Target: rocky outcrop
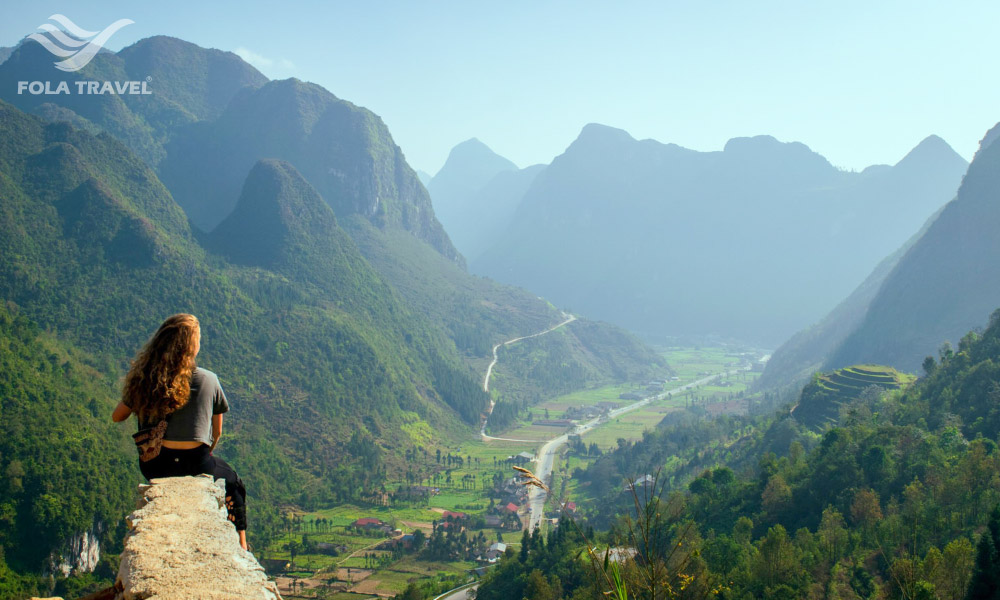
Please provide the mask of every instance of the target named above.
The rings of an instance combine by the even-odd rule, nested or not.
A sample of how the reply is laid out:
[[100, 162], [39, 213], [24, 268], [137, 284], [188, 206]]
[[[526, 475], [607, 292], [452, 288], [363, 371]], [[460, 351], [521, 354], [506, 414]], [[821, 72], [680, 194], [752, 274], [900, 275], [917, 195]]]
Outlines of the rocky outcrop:
[[94, 529], [76, 534], [66, 542], [61, 552], [54, 552], [49, 556], [48, 573], [58, 574], [65, 578], [75, 571], [81, 573], [89, 573], [94, 571], [100, 559], [100, 544], [98, 536], [102, 529], [102, 525], [95, 525]]
[[207, 476], [155, 479], [148, 485], [140, 486], [139, 508], [126, 518], [129, 529], [121, 559], [116, 586], [116, 600], [194, 598], [218, 600], [253, 599], [269, 600], [280, 599], [275, 584], [267, 579], [266, 574], [253, 555], [240, 547], [234, 526], [228, 521], [224, 503], [224, 487]]

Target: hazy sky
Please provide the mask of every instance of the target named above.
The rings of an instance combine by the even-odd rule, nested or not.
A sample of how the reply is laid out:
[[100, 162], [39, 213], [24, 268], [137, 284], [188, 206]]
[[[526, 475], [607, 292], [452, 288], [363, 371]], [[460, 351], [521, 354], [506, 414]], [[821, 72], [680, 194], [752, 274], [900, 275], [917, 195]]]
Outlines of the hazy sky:
[[928, 134], [939, 134], [968, 160], [984, 132], [1000, 119], [1000, 80], [996, 76], [1000, 2], [844, 1], [761, 1], [747, 0], [624, 2], [509, 0], [502, 2], [393, 1], [235, 2], [64, 2], [7, 0], [0, 9], [0, 45], [11, 45], [56, 13], [64, 14], [85, 29], [98, 30], [123, 17], [136, 21], [113, 36], [107, 47], [116, 50], [143, 37], [165, 33], [205, 46], [238, 52], [271, 78], [295, 77], [323, 85], [338, 96], [368, 108], [382, 116], [413, 167], [435, 174], [454, 144], [475, 136], [520, 166], [549, 161], [564, 150], [588, 121], [624, 128], [635, 137], [670, 142], [698, 150], [718, 150], [730, 137], [769, 134], [783, 141], [802, 141], [840, 167], [859, 169], [874, 163], [894, 163]]

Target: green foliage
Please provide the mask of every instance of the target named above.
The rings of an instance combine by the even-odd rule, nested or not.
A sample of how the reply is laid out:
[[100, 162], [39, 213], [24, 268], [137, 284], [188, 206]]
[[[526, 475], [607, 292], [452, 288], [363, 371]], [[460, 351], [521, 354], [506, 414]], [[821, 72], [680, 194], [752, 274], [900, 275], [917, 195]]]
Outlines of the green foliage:
[[987, 529], [982, 533], [977, 549], [975, 568], [969, 584], [966, 600], [994, 600], [1000, 596], [1000, 505], [992, 511]]
[[112, 392], [113, 381], [102, 377], [76, 353], [41, 333], [26, 317], [13, 315], [8, 308], [0, 305], [0, 470], [0, 543], [15, 568], [32, 569], [73, 534], [94, 530], [99, 533], [120, 518], [132, 504], [132, 485], [139, 477], [129, 438], [106, 417], [116, 402]]
[[584, 539], [581, 532], [570, 523], [553, 531], [545, 538], [536, 530], [530, 535], [525, 531], [519, 552], [520, 556], [508, 548], [499, 565], [484, 576], [477, 592], [477, 600], [505, 600], [509, 598], [523, 598], [545, 600], [574, 597], [579, 592], [586, 592], [592, 589], [593, 582], [585, 559], [581, 560], [580, 555], [584, 547]]
[[[719, 593], [726, 598], [808, 597], [817, 588], [842, 597], [935, 598], [960, 600], [971, 577], [973, 589], [994, 592], [1000, 512], [989, 512], [1000, 500], [1000, 457], [995, 440], [1000, 436], [1000, 420], [997, 415], [1000, 350], [1000, 319], [994, 319], [982, 334], [965, 336], [956, 350], [941, 353], [941, 361], [922, 379], [904, 390], [843, 399], [830, 427], [816, 443], [815, 434], [798, 423], [785, 410], [774, 417], [724, 418], [711, 421], [667, 422], [635, 444], [624, 444], [593, 464], [583, 476], [593, 489], [620, 488], [620, 478], [654, 472], [663, 464], [667, 489], [686, 489], [684, 518], [690, 519], [705, 540], [697, 545], [710, 573], [732, 583]], [[616, 491], [597, 505], [615, 504], [616, 508], [592, 510], [593, 523], [610, 523], [610, 513], [621, 512], [625, 499]], [[976, 551], [970, 540], [990, 519]], [[819, 386], [830, 380], [817, 377], [812, 385]], [[883, 371], [865, 366], [868, 375]]]

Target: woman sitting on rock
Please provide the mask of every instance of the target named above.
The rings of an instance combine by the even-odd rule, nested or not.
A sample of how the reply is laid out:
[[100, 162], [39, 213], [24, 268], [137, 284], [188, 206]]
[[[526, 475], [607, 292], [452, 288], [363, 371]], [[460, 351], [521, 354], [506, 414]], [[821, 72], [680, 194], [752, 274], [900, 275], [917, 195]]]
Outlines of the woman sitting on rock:
[[140, 452], [140, 471], [148, 479], [206, 474], [225, 480], [227, 505], [230, 520], [235, 523], [242, 548], [247, 549], [245, 491], [242, 481], [225, 461], [211, 455], [222, 433], [223, 414], [229, 410], [228, 402], [215, 373], [196, 366], [195, 358], [200, 349], [200, 327], [197, 318], [189, 314], [179, 314], [168, 317], [136, 356], [126, 377], [121, 400], [112, 414], [113, 422], [122, 422], [134, 413], [138, 421], [139, 432], [134, 436]]

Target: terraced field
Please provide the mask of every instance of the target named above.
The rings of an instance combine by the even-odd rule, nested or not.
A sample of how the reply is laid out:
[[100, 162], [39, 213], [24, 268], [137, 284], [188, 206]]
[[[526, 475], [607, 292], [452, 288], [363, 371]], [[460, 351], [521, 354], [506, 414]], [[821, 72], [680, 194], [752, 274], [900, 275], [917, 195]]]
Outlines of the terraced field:
[[908, 385], [915, 380], [915, 376], [902, 373], [891, 367], [876, 365], [855, 365], [817, 376], [804, 388], [798, 404], [793, 410], [794, 417], [813, 429], [820, 429], [837, 419], [842, 405], [861, 398], [870, 387], [875, 386], [885, 391], [899, 389]]

